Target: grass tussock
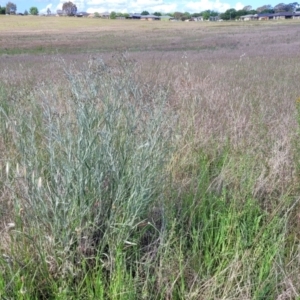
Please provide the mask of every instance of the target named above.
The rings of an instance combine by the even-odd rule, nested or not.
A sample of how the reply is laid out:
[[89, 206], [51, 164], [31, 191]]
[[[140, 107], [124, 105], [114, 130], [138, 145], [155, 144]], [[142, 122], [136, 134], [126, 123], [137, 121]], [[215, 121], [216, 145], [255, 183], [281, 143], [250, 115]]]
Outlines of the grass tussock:
[[1, 200], [0, 219], [1, 223], [0, 296], [4, 299], [295, 299], [300, 293], [297, 283], [299, 279], [299, 195], [299, 112], [298, 105], [297, 58], [277, 62], [277, 67], [269, 77], [271, 57], [266, 64], [261, 58], [229, 60], [220, 64], [217, 70], [209, 63], [201, 62], [202, 72], [187, 54], [177, 64], [166, 69], [156, 65], [145, 74], [146, 67], [123, 55], [118, 55], [109, 63], [95, 56], [79, 66], [60, 60], [64, 75], [61, 81], [45, 81], [36, 85], [31, 81], [3, 82], [0, 91], [0, 178]]

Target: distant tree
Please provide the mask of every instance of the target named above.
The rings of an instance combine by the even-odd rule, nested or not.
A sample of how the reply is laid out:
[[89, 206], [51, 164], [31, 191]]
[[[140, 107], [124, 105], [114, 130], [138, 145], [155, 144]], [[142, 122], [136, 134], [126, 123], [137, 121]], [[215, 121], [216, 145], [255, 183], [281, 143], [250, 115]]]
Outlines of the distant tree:
[[213, 16], [219, 16], [219, 12], [214, 11], [210, 11], [212, 17]]
[[272, 5], [264, 5], [260, 7], [259, 7], [256, 9], [258, 13], [266, 13], [271, 12], [269, 13], [274, 13], [274, 9], [273, 9]]
[[6, 13], [9, 14], [15, 14], [17, 10], [17, 8], [16, 4], [12, 3], [13, 2], [8, 2], [6, 5]]
[[263, 11], [262, 13], [267, 13], [271, 14], [275, 13], [275, 10], [274, 9], [270, 9], [270, 10]]
[[129, 18], [129, 14], [128, 13], [124, 13], [123, 15], [125, 18]]
[[49, 7], [47, 10], [47, 15], [51, 15], [51, 11]]
[[117, 13], [113, 11], [110, 13], [110, 19], [116, 19], [117, 15]]
[[117, 15], [115, 16], [120, 17], [124, 17], [124, 14], [120, 12], [119, 12], [115, 14]]
[[154, 12], [153, 15], [157, 16], [161, 16], [163, 15], [159, 12]]
[[194, 13], [190, 16], [194, 17], [198, 17], [202, 16], [202, 13]]
[[207, 10], [202, 12], [201, 11], [201, 16], [202, 16], [204, 20], [208, 20], [211, 16], [217, 16], [220, 14], [216, 12], [211, 10]]
[[201, 14], [204, 20], [208, 20], [210, 16], [210, 12], [208, 9], [207, 11], [203, 11]]
[[290, 7], [290, 11], [297, 11], [297, 10], [299, 7], [300, 6], [298, 2], [293, 2], [295, 3], [291, 3], [287, 5]]
[[277, 4], [275, 7], [274, 5], [274, 10], [276, 13], [281, 12], [286, 12], [290, 10], [290, 9], [289, 5], [287, 5], [283, 3], [281, 3]]
[[191, 14], [188, 12], [184, 12], [181, 18], [179, 18], [183, 21], [188, 20], [191, 18]]
[[179, 12], [174, 12], [174, 17], [176, 20], [180, 20], [183, 15], [183, 13]]
[[62, 9], [65, 13], [66, 15], [70, 16], [74, 16], [77, 12], [77, 6], [70, 1], [69, 2], [65, 2], [62, 7]]
[[245, 6], [242, 10], [247, 11], [251, 11], [252, 10], [252, 6], [250, 5]]
[[27, 10], [25, 10], [24, 13], [24, 15], [28, 15], [29, 14]]
[[100, 14], [97, 12], [95, 12], [94, 15], [95, 18], [100, 18]]
[[5, 15], [6, 13], [6, 7], [1, 7], [0, 5], [0, 14], [1, 14]]
[[266, 14], [271, 14], [275, 13], [275, 10], [273, 9], [269, 9], [262, 11], [259, 13]]
[[148, 15], [151, 14], [147, 11], [144, 11], [140, 14], [143, 15]]
[[236, 11], [236, 15], [235, 18], [238, 19], [242, 16], [244, 16], [248, 14], [255, 14], [258, 12], [255, 10], [245, 10], [244, 9]]
[[231, 20], [235, 19], [237, 15], [237, 11], [236, 10], [232, 8], [233, 9], [229, 9], [222, 14], [220, 15], [221, 19], [226, 20]]
[[37, 7], [31, 7], [30, 10], [29, 9], [31, 15], [38, 15], [39, 12]]

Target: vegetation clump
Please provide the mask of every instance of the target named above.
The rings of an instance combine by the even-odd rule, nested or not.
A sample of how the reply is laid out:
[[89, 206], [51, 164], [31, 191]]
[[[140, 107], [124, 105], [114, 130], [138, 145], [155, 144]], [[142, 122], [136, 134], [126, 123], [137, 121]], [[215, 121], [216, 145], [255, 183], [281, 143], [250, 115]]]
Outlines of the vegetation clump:
[[31, 15], [38, 15], [39, 12], [37, 7], [31, 7], [30, 10], [29, 9]]
[[[123, 30], [122, 35], [97, 33], [85, 38], [84, 43], [71, 37], [72, 42], [58, 55], [38, 55], [6, 53], [0, 77], [0, 299], [297, 299], [299, 292], [299, 149], [299, 92], [297, 39], [292, 39], [288, 54], [273, 36], [289, 37], [298, 34], [298, 26], [275, 26], [248, 27], [244, 25], [205, 25], [205, 30], [189, 30], [200, 24], [180, 25], [173, 23], [151, 33], [147, 24], [147, 47], [150, 43], [153, 48], [137, 48], [146, 31]], [[237, 43], [239, 37], [251, 42], [262, 30], [266, 33], [264, 48], [254, 48], [253, 44]], [[128, 43], [128, 52], [118, 54], [112, 50], [116, 40]], [[179, 48], [170, 50], [165, 42], [166, 32]], [[275, 49], [276, 40], [279, 46], [268, 56], [262, 58], [260, 50]], [[223, 39], [211, 37], [210, 30], [228, 35]], [[58, 45], [66, 36], [55, 33]], [[78, 45], [77, 53], [68, 51]], [[32, 41], [41, 37], [29, 35]], [[62, 23], [68, 18], [56, 18]], [[36, 23], [42, 18], [32, 18]], [[102, 56], [97, 55], [101, 46]], [[88, 24], [96, 23], [87, 19]]]

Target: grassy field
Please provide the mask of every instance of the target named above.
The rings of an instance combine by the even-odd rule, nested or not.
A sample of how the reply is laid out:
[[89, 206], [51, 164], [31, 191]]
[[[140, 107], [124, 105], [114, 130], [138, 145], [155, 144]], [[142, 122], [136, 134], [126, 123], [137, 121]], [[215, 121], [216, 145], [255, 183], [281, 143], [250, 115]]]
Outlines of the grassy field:
[[72, 18], [0, 16], [0, 41], [0, 253], [0, 299], [225, 299], [300, 299], [300, 231], [300, 143], [300, 56], [299, 21], [241, 22], [147, 22]]

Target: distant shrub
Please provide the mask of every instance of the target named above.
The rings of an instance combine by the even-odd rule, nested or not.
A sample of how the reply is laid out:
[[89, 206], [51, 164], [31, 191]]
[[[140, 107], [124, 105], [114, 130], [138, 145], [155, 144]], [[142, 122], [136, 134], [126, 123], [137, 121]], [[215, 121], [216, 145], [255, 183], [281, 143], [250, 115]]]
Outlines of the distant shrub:
[[116, 19], [117, 15], [117, 13], [113, 11], [110, 13], [110, 19]]
[[1, 7], [0, 5], [0, 14], [1, 14], [5, 15], [6, 13], [6, 7]]
[[30, 10], [30, 14], [33, 15], [38, 15], [39, 12], [37, 7], [31, 7]]
[[[22, 235], [30, 237], [14, 246], [19, 251], [14, 253], [21, 262], [27, 254], [25, 249], [35, 240], [38, 245], [33, 263], [42, 266], [45, 257], [53, 257], [53, 268], [58, 272], [65, 270], [70, 263], [74, 269], [80, 257], [95, 255], [99, 251], [104, 255], [114, 257], [119, 249], [123, 249], [128, 241], [137, 240], [139, 233], [138, 224], [146, 219], [151, 207], [161, 199], [166, 182], [165, 167], [172, 153], [171, 142], [174, 120], [167, 108], [168, 94], [162, 89], [158, 89], [150, 96], [141, 83], [134, 76], [135, 65], [122, 56], [119, 60], [119, 66], [110, 67], [100, 59], [91, 60], [88, 67], [80, 72], [72, 68], [65, 70], [68, 81], [64, 94], [65, 110], [58, 110], [58, 95], [43, 92], [33, 95], [26, 110], [20, 107], [14, 113], [18, 120], [17, 124], [13, 123], [14, 132], [12, 139], [19, 157], [18, 168], [9, 171], [16, 204], [24, 213], [17, 226], [22, 226]], [[9, 112], [1, 108], [2, 116], [9, 122]], [[22, 184], [15, 180], [16, 176], [22, 176]]]

